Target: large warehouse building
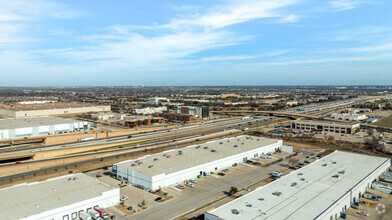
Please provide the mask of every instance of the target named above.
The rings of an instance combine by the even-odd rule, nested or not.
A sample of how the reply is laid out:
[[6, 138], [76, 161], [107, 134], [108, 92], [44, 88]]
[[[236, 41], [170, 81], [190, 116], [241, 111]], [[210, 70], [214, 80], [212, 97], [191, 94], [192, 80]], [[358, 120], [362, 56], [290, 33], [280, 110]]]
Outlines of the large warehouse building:
[[0, 140], [28, 137], [44, 135], [70, 132], [83, 130], [87, 130], [90, 126], [88, 122], [84, 121], [78, 121], [69, 119], [65, 119], [52, 117], [39, 117], [35, 118], [11, 119], [0, 119]]
[[54, 103], [49, 103], [27, 104], [21, 104], [19, 103], [7, 105], [0, 105], [0, 115], [15, 118], [33, 117], [42, 116], [59, 115], [74, 114], [78, 114], [94, 112], [107, 112], [111, 111], [111, 105], [100, 106], [88, 104], [72, 103], [64, 103], [56, 102]]
[[140, 188], [152, 191], [158, 190], [159, 188], [175, 184], [191, 178], [195, 178], [200, 175], [229, 167], [236, 163], [247, 161], [248, 159], [260, 157], [264, 153], [275, 152], [277, 148], [282, 149], [282, 140], [277, 140], [251, 136], [242, 136], [238, 137], [209, 142], [204, 144], [191, 146], [177, 150], [171, 150], [157, 154], [147, 156], [134, 160], [125, 161], [114, 165], [113, 170], [117, 172], [117, 177]]
[[1, 219], [39, 220], [68, 220], [77, 219], [82, 211], [88, 211], [97, 206], [104, 208], [116, 205], [120, 202], [120, 192], [119, 188], [115, 188], [105, 184], [91, 177], [84, 174], [76, 174], [55, 178], [42, 182], [26, 183], [14, 186], [8, 188], [0, 189], [0, 207]]
[[335, 220], [340, 218], [340, 213], [351, 207], [352, 203], [358, 201], [359, 199], [379, 176], [390, 169], [390, 159], [337, 151], [333, 153], [285, 176], [235, 200], [215, 209], [205, 213], [205, 220], [256, 219], [316, 219]]

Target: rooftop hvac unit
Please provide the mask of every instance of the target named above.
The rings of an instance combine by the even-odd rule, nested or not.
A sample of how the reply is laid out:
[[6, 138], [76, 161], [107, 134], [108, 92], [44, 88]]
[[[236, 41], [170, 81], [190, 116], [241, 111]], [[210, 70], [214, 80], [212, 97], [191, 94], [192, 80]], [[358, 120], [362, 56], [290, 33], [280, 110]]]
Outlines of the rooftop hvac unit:
[[136, 164], [131, 164], [132, 167], [136, 166]]
[[256, 140], [259, 141], [259, 138]]
[[227, 140], [227, 142], [230, 142], [230, 140]]
[[183, 151], [180, 151], [179, 150], [178, 155], [182, 155], [183, 153]]
[[244, 145], [244, 143], [240, 143], [243, 145]]
[[152, 168], [153, 166], [154, 165], [149, 165], [148, 168]]
[[206, 147], [202, 148], [204, 149], [208, 149], [207, 145]]
[[218, 143], [221, 144], [223, 144], [223, 142]]
[[216, 152], [216, 150], [214, 149], [212, 149], [211, 152]]
[[239, 146], [237, 145], [232, 146], [235, 147], [235, 148]]
[[160, 160], [157, 158], [152, 159], [155, 161], [156, 161]]
[[196, 146], [196, 149], [199, 149], [200, 147], [201, 146]]
[[240, 141], [240, 139], [237, 139], [237, 141]]

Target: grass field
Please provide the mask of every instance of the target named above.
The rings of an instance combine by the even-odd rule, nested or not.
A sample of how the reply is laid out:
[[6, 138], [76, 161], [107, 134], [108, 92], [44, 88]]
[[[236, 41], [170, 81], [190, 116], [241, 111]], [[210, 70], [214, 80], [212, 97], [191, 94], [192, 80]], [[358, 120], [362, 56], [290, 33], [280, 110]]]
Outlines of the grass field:
[[374, 124], [379, 126], [388, 127], [392, 128], [392, 115], [388, 115], [390, 116], [385, 117], [382, 119], [374, 123]]

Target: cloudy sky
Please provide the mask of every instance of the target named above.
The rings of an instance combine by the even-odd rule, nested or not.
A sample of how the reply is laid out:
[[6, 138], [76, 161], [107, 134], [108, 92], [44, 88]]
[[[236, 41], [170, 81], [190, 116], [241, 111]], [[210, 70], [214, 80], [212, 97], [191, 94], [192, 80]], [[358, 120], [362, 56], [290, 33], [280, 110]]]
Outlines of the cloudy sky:
[[167, 0], [62, 0], [0, 0], [0, 86], [82, 86], [187, 85], [334, 85], [392, 84], [392, 1], [388, 0]]

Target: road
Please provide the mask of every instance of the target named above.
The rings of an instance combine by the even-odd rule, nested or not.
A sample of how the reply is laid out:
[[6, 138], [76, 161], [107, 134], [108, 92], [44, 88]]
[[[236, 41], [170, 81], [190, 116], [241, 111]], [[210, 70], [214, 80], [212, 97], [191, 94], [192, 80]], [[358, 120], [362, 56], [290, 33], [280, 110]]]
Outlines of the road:
[[180, 137], [188, 137], [196, 135], [202, 136], [208, 134], [223, 131], [227, 129], [242, 128], [251, 125], [255, 125], [273, 120], [273, 117], [266, 117], [259, 119], [248, 118], [243, 120], [241, 117], [237, 117], [228, 119], [203, 123], [189, 125], [173, 129], [167, 129], [136, 134], [131, 136], [126, 135], [118, 137], [108, 138], [92, 141], [51, 146], [49, 147], [35, 147], [28, 149], [11, 149], [0, 152], [0, 158], [20, 157], [28, 155], [33, 156], [37, 152], [45, 152], [59, 150], [79, 148], [81, 147], [96, 146], [108, 144], [125, 144], [128, 142], [132, 146], [138, 146], [137, 144], [146, 142], [151, 143], [156, 142], [161, 143], [160, 139], [169, 139], [173, 141]]

